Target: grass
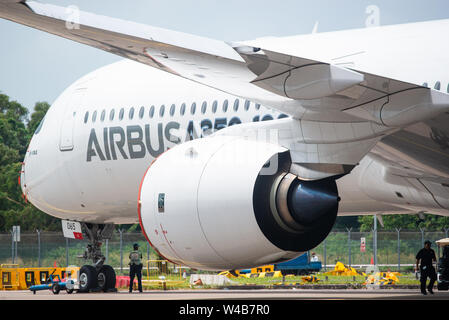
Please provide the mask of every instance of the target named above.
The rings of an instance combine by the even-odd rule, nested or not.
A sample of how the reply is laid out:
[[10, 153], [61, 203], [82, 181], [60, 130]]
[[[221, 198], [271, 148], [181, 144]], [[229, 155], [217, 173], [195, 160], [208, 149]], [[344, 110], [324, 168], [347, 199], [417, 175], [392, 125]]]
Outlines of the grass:
[[[348, 276], [326, 275], [322, 273], [317, 273], [313, 274], [320, 280], [315, 283], [305, 283], [302, 278], [304, 276], [286, 276], [284, 280], [282, 277], [274, 278], [247, 278], [241, 277], [237, 278], [233, 278], [230, 280], [236, 284], [234, 285], [268, 285], [266, 286], [282, 284], [288, 285], [303, 284], [309, 284], [313, 285], [317, 284], [322, 285], [322, 284], [337, 285], [353, 284], [358, 285], [365, 283], [366, 277], [361, 275], [355, 276]], [[405, 273], [398, 277], [399, 279], [398, 285], [419, 285], [419, 280], [417, 280], [414, 273]]]
[[[320, 282], [312, 283], [305, 283], [302, 279], [303, 276], [286, 276], [284, 282], [282, 277], [274, 278], [246, 278], [242, 277], [230, 279], [233, 285], [242, 286], [249, 285], [272, 286], [284, 284], [285, 285], [295, 285], [299, 284], [318, 285], [345, 285], [350, 284], [358, 286], [363, 285], [366, 280], [365, 276], [346, 276], [326, 275], [323, 273], [317, 273], [313, 275], [316, 275]], [[166, 290], [198, 289], [205, 289], [220, 288], [217, 286], [190, 286], [189, 278], [185, 279], [177, 277], [167, 277], [166, 286]], [[419, 280], [416, 279], [414, 273], [407, 273], [400, 276], [398, 285], [419, 285]], [[156, 278], [152, 278], [151, 282], [143, 281], [143, 286], [145, 290], [163, 290], [163, 283]], [[143, 280], [148, 279], [144, 277]]]

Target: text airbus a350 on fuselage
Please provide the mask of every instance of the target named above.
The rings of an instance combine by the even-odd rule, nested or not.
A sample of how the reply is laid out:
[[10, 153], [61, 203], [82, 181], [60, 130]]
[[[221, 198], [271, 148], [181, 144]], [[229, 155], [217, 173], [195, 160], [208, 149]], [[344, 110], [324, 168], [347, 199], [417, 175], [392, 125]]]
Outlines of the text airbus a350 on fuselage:
[[127, 59], [91, 72], [67, 88], [52, 105], [30, 142], [21, 173], [21, 187], [26, 198], [39, 209], [64, 221], [66, 229], [85, 234], [90, 245], [85, 255], [94, 265], [83, 265], [81, 289], [88, 290], [98, 286], [105, 290], [115, 285], [115, 276], [100, 250], [101, 242], [111, 236], [115, 224], [139, 223], [147, 240], [160, 255], [173, 262], [198, 269], [219, 270], [237, 269], [289, 260], [315, 247], [327, 237], [338, 215], [430, 213], [449, 216], [449, 86], [447, 54], [449, 46], [439, 35], [449, 33], [449, 20], [445, 20], [354, 30], [228, 43], [79, 11], [75, 27], [65, 8], [31, 1], [0, 0], [0, 17], [35, 28], [119, 55]]

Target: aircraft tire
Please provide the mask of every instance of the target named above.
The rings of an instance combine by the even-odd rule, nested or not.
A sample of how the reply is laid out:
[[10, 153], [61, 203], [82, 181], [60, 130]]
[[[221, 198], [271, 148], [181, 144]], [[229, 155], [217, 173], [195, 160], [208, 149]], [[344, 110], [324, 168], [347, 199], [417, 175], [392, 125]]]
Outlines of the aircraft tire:
[[79, 280], [78, 278], [79, 284], [79, 292], [88, 292], [92, 289], [96, 289], [98, 285], [97, 274], [95, 267], [89, 265], [85, 265], [81, 267], [79, 274]]
[[106, 292], [111, 289], [115, 288], [116, 280], [116, 275], [114, 270], [111, 266], [107, 265], [103, 265], [103, 266], [99, 271], [97, 277], [98, 286], [102, 291]]

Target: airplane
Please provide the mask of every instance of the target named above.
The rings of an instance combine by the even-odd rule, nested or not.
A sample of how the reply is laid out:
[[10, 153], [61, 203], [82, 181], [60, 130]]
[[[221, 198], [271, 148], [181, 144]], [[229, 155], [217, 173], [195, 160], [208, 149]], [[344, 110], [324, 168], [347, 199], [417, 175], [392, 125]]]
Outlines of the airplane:
[[114, 285], [116, 275], [101, 252], [101, 242], [111, 236], [115, 224], [139, 223], [146, 239], [162, 257], [175, 263], [202, 270], [233, 270], [290, 260], [315, 247], [329, 235], [337, 216], [427, 213], [449, 217], [449, 85], [447, 57], [449, 44], [440, 36], [449, 32], [449, 20], [443, 20], [287, 37], [273, 37], [237, 42], [225, 42], [80, 11], [75, 20], [63, 7], [32, 1], [0, 0], [0, 17], [121, 56], [124, 60], [93, 71], [68, 87], [51, 106], [32, 138], [20, 174], [21, 187], [25, 198], [45, 213], [63, 219], [65, 228], [85, 234], [89, 243], [85, 254], [93, 263], [80, 269], [80, 289], [87, 291], [95, 287], [107, 290]]

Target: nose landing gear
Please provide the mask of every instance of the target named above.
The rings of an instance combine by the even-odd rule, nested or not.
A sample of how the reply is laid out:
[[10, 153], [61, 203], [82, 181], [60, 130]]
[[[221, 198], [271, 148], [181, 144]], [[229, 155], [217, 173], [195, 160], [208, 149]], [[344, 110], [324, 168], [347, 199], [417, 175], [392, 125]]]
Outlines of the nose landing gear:
[[81, 267], [79, 275], [79, 292], [101, 291], [108, 292], [116, 292], [115, 283], [116, 285], [116, 277], [114, 269], [110, 266], [104, 264], [106, 258], [101, 251], [102, 240], [111, 239], [113, 231], [115, 226], [112, 224], [99, 224], [81, 223], [83, 233], [86, 235], [89, 242], [83, 255], [82, 258], [92, 260], [93, 265], [85, 265]]

